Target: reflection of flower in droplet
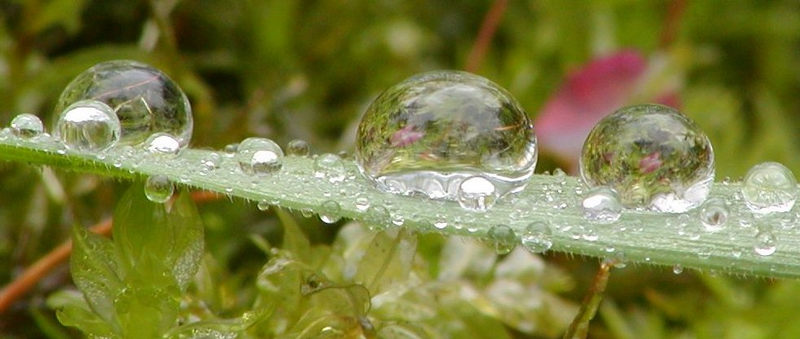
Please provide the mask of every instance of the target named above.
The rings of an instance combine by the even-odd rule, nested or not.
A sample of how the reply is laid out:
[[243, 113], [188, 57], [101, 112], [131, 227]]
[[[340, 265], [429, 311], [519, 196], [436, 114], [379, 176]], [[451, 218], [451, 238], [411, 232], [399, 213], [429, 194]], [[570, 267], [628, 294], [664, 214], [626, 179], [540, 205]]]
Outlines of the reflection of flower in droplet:
[[646, 174], [654, 171], [658, 169], [662, 165], [662, 161], [660, 158], [660, 152], [654, 152], [642, 158], [639, 162], [639, 167], [640, 173]]
[[415, 142], [420, 139], [424, 136], [424, 132], [414, 131], [413, 129], [413, 125], [407, 125], [401, 129], [397, 131], [391, 136], [390, 140], [390, 144], [395, 147], [405, 147]]
[[636, 50], [623, 50], [608, 56], [597, 58], [584, 65], [575, 72], [567, 76], [563, 85], [549, 98], [536, 119], [535, 124], [539, 141], [542, 148], [557, 156], [571, 166], [575, 166], [585, 139], [592, 127], [604, 117], [629, 102], [642, 99], [675, 107], [678, 107], [678, 99], [674, 88], [657, 84], [658, 88], [654, 96], [640, 97], [654, 67]]

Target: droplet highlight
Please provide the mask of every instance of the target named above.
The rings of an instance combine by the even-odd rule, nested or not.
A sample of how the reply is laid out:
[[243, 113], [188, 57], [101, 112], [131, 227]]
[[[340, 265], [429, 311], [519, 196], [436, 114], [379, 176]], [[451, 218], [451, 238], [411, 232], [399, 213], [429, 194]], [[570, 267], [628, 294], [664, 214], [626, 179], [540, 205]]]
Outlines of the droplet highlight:
[[699, 217], [705, 231], [708, 232], [716, 232], [724, 229], [727, 221], [729, 212], [727, 206], [723, 200], [719, 198], [712, 198], [705, 201], [702, 205], [699, 211]]
[[623, 108], [604, 118], [591, 131], [584, 144], [580, 162], [580, 172], [583, 180], [589, 187], [608, 186], [617, 191], [624, 206], [637, 208], [641, 207], [668, 213], [681, 213], [699, 206], [708, 196], [714, 177], [714, 155], [710, 141], [700, 128], [687, 117], [676, 110], [666, 106], [651, 104], [645, 104]]
[[328, 180], [329, 182], [334, 183], [342, 182], [346, 177], [347, 173], [343, 162], [339, 156], [331, 153], [326, 153], [317, 157], [314, 162], [314, 176], [318, 178], [323, 178]]
[[25, 138], [30, 138], [38, 136], [44, 133], [44, 127], [41, 120], [35, 115], [27, 113], [23, 113], [14, 117], [11, 122], [10, 126], [12, 133], [18, 137]]
[[268, 174], [282, 169], [282, 159], [284, 156], [282, 149], [274, 141], [264, 138], [253, 137], [243, 140], [238, 146], [235, 158], [239, 164], [241, 171], [249, 175], [260, 174]]
[[468, 210], [477, 211], [485, 211], [493, 206], [497, 198], [497, 190], [493, 183], [488, 179], [482, 176], [473, 176], [463, 180], [459, 186], [457, 195], [457, 199], [461, 207]]
[[164, 133], [155, 133], [149, 137], [144, 143], [147, 151], [153, 154], [168, 155], [176, 155], [180, 152], [181, 148], [179, 142], [171, 135]]
[[589, 220], [600, 223], [612, 223], [618, 220], [622, 213], [623, 207], [616, 192], [612, 189], [604, 186], [600, 186], [591, 189], [585, 196], [581, 204], [583, 209], [584, 217]]
[[59, 114], [80, 100], [93, 100], [102, 102], [112, 108], [121, 124], [120, 144], [137, 144], [143, 142], [154, 133], [166, 133], [175, 137], [181, 147], [188, 145], [192, 135], [193, 121], [191, 107], [185, 95], [175, 82], [160, 71], [148, 65], [139, 62], [127, 60], [117, 60], [99, 63], [75, 77], [64, 89], [55, 107], [55, 113]]
[[742, 195], [746, 204], [753, 212], [760, 213], [785, 212], [792, 209], [797, 199], [798, 192], [796, 179], [792, 172], [782, 164], [775, 162], [766, 162], [754, 166], [749, 170], [744, 179], [741, 191]]
[[68, 148], [81, 151], [97, 152], [105, 149], [113, 145], [119, 140], [121, 132], [120, 122], [112, 108], [102, 102], [94, 100], [81, 100], [69, 106], [60, 114], [53, 132], [55, 137], [62, 141]]
[[[422, 194], [433, 199], [459, 200], [459, 189], [466, 178], [481, 176], [492, 183], [497, 197], [523, 189], [535, 167], [537, 158], [537, 147], [532, 125], [526, 113], [509, 93], [487, 79], [466, 72], [438, 71], [414, 76], [386, 90], [368, 108], [358, 127], [355, 156], [360, 172], [382, 190], [402, 195]], [[480, 203], [468, 202], [466, 208], [479, 207]]]
[[160, 175], [155, 175], [147, 178], [145, 183], [144, 190], [147, 199], [155, 203], [164, 203], [170, 199], [174, 192], [174, 185], [166, 176]]
[[756, 254], [763, 256], [769, 256], [775, 253], [777, 249], [777, 239], [773, 232], [769, 230], [761, 230], [755, 236], [753, 249]]

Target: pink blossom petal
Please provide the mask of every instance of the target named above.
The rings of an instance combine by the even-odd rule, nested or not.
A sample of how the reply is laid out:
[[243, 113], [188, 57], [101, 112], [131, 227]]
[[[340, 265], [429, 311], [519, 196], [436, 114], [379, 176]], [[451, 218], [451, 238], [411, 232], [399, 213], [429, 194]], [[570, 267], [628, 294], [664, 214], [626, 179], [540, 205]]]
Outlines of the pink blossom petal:
[[659, 168], [662, 164], [660, 157], [660, 152], [654, 152], [639, 160], [639, 169], [640, 173], [645, 174], [651, 173]]
[[592, 61], [576, 72], [568, 76], [565, 83], [545, 105], [535, 122], [537, 136], [542, 148], [559, 156], [573, 165], [577, 163], [584, 140], [595, 124], [604, 117], [627, 103], [636, 91], [636, 87], [645, 73], [647, 64], [645, 59], [637, 52], [632, 50], [625, 50], [615, 54]]
[[390, 140], [390, 144], [395, 147], [404, 147], [409, 145], [415, 142], [424, 136], [424, 132], [413, 131], [413, 125], [407, 125], [396, 132], [391, 136]]

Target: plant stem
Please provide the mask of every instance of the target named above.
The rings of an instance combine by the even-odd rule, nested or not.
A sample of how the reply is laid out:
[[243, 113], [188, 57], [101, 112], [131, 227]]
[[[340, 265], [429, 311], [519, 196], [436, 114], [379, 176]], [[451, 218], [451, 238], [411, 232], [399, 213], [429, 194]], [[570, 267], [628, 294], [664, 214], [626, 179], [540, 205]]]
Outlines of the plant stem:
[[589, 328], [589, 322], [593, 319], [602, 300], [604, 295], [611, 269], [616, 262], [615, 260], [603, 260], [594, 278], [587, 294], [584, 298], [578, 313], [569, 327], [563, 338], [566, 339], [582, 339], [587, 337]]
[[506, 10], [508, 2], [507, 0], [495, 0], [485, 16], [474, 44], [467, 58], [465, 70], [469, 72], [476, 72], [482, 63], [498, 26]]

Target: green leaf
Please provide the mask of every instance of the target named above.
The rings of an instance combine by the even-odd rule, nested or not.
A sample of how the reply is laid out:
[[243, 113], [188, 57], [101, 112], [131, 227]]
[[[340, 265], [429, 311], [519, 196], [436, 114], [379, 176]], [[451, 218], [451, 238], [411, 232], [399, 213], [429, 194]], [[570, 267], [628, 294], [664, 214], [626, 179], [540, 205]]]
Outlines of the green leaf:
[[178, 314], [180, 293], [178, 293], [176, 288], [171, 289], [153, 285], [148, 281], [143, 281], [138, 283], [130, 284], [118, 294], [114, 305], [116, 317], [121, 325], [121, 331], [123, 338], [157, 338], [175, 326]]
[[173, 281], [183, 292], [198, 269], [203, 251], [203, 229], [199, 215], [190, 197], [186, 194], [181, 194], [176, 200], [168, 213], [163, 204], [156, 204], [147, 200], [143, 191], [142, 185], [134, 185], [123, 197], [118, 204], [114, 214], [114, 223], [113, 234], [117, 253], [128, 274], [127, 280], [140, 279], [152, 285], [159, 281], [160, 286], [170, 286]]
[[73, 250], [70, 260], [70, 268], [72, 277], [75, 284], [83, 293], [86, 300], [92, 311], [109, 324], [116, 324], [113, 317], [114, 309], [114, 300], [117, 294], [124, 286], [120, 276], [120, 267], [116, 264], [113, 246], [108, 239], [92, 233], [81, 227], [75, 225], [72, 236]]
[[[724, 231], [704, 233], [696, 210], [681, 214], [666, 214], [648, 211], [626, 210], [618, 222], [606, 225], [587, 222], [580, 207], [580, 198], [575, 192], [583, 186], [576, 177], [533, 175], [526, 189], [516, 196], [503, 199], [485, 213], [465, 211], [456, 202], [424, 199], [412, 196], [400, 196], [378, 191], [359, 174], [354, 162], [346, 162], [348, 180], [334, 183], [314, 177], [313, 159], [289, 156], [284, 158], [282, 170], [267, 176], [251, 176], [238, 171], [238, 163], [232, 158], [224, 157], [219, 169], [204, 172], [198, 163], [212, 151], [187, 149], [175, 158], [154, 155], [138, 149], [131, 154], [115, 149], [109, 150], [101, 160], [96, 155], [75, 153], [64, 149], [62, 145], [46, 137], [23, 140], [12, 135], [6, 130], [0, 137], [0, 159], [58, 166], [73, 170], [123, 178], [143, 178], [150, 175], [163, 175], [191, 186], [256, 201], [270, 201], [282, 207], [323, 212], [323, 203], [331, 199], [341, 206], [340, 216], [357, 220], [371, 220], [375, 210], [362, 211], [355, 206], [354, 195], [363, 196], [377, 206], [385, 207], [392, 217], [402, 217], [404, 229], [426, 232], [439, 232], [451, 235], [464, 235], [486, 239], [488, 231], [495, 225], [508, 225], [518, 236], [525, 233], [530, 222], [541, 221], [551, 225], [552, 250], [601, 258], [613, 255], [627, 261], [721, 271], [737, 274], [777, 277], [800, 277], [800, 228], [790, 227], [797, 224], [798, 212], [779, 213], [755, 220], [739, 194], [741, 183], [717, 184], [712, 188], [711, 197], [718, 197], [730, 203], [728, 221]], [[768, 256], [758, 255], [754, 250], [756, 228], [753, 223], [788, 226], [773, 228], [778, 241], [777, 252]], [[448, 222], [442, 230], [442, 221]]]
[[114, 332], [108, 322], [99, 317], [88, 305], [84, 297], [80, 292], [67, 290], [63, 290], [50, 295], [47, 300], [47, 305], [51, 308], [56, 310], [56, 316], [61, 324], [77, 328], [85, 333], [101, 337], [115, 337]]
[[388, 289], [393, 284], [407, 281], [416, 251], [416, 235], [402, 228], [396, 228], [377, 233], [359, 261], [357, 271], [353, 280], [364, 285], [375, 295]]

